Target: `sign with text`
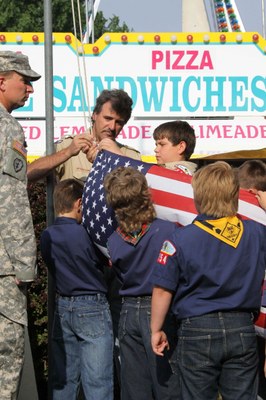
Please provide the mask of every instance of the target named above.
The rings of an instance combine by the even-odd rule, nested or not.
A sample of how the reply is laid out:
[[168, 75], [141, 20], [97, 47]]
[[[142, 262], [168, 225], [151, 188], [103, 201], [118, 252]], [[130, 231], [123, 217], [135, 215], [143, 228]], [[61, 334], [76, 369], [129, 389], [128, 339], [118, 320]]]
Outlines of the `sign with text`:
[[[265, 147], [266, 127], [266, 41], [258, 34], [253, 32], [237, 33], [226, 33], [156, 33], [105, 33], [96, 43], [83, 45], [71, 34], [61, 33], [54, 34], [53, 58], [54, 113], [55, 141], [65, 135], [79, 134], [90, 126], [90, 120], [97, 96], [104, 89], [120, 88], [126, 90], [133, 100], [133, 108], [132, 117], [119, 136], [119, 141], [140, 150], [143, 155], [150, 156], [154, 155], [154, 143], [152, 136], [154, 128], [163, 122], [178, 119], [187, 120], [195, 129], [197, 140], [195, 152], [196, 156], [242, 149], [255, 149]], [[44, 77], [33, 84], [35, 92], [24, 107], [13, 112], [14, 116], [19, 119], [25, 131], [30, 156], [38, 156], [45, 153], [45, 116], [44, 38], [43, 33], [3, 33], [6, 41], [1, 43], [1, 50], [20, 51], [29, 56], [31, 67]]]

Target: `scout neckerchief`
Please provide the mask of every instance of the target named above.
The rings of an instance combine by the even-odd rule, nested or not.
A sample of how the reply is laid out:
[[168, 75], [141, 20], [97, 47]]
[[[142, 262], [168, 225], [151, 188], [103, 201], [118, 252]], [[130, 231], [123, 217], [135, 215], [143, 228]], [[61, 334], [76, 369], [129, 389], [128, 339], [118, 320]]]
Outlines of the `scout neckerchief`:
[[143, 224], [141, 229], [138, 231], [133, 232], [129, 233], [124, 232], [119, 226], [117, 227], [116, 231], [122, 238], [124, 240], [134, 245], [136, 245], [139, 241], [145, 234], [148, 230], [150, 226], [150, 224]]
[[237, 247], [241, 239], [243, 232], [243, 223], [238, 217], [234, 216], [235, 217], [224, 217], [219, 219], [209, 220], [204, 220], [202, 221], [196, 220], [192, 223], [215, 237], [220, 240], [235, 248]]

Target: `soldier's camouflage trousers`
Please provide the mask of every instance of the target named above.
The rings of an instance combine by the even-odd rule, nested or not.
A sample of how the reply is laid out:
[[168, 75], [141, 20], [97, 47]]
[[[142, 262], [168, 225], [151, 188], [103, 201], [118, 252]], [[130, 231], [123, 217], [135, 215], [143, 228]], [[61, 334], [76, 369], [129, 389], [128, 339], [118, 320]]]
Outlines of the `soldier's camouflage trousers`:
[[10, 320], [0, 314], [0, 400], [16, 400], [24, 357], [24, 326]]

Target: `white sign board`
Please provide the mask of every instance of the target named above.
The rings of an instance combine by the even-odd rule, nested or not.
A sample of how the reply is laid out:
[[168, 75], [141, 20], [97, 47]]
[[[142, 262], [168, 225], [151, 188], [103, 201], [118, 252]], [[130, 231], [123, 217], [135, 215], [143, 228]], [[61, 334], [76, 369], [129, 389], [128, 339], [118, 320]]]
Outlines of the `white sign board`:
[[[238, 33], [195, 33], [191, 34], [183, 33], [112, 33], [103, 35], [95, 44], [82, 45], [73, 35], [64, 33], [54, 34], [53, 57], [55, 140], [67, 134], [80, 134], [90, 125], [89, 120], [97, 97], [103, 89], [122, 88], [132, 97], [134, 105], [132, 117], [119, 136], [119, 141], [140, 150], [144, 156], [153, 156], [154, 142], [152, 136], [154, 128], [163, 122], [178, 119], [187, 120], [195, 129], [197, 140], [195, 155], [204, 155], [241, 149], [256, 149], [265, 147], [266, 128], [266, 40], [254, 32]], [[12, 114], [20, 120], [25, 131], [30, 156], [38, 156], [45, 153], [45, 113], [44, 38], [43, 34], [23, 33], [5, 33], [5, 42], [1, 44], [1, 50], [19, 51], [29, 56], [32, 68], [44, 76], [34, 84], [34, 94], [25, 106]]]

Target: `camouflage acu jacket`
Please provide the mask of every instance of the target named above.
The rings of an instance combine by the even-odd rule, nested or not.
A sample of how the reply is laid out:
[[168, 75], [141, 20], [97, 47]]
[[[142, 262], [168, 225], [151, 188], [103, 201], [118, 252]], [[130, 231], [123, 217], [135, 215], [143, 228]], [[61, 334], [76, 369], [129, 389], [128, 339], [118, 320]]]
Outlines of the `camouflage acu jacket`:
[[0, 258], [1, 262], [0, 271], [0, 289], [1, 293], [0, 308], [0, 313], [17, 322], [26, 323], [26, 308], [25, 295], [22, 289], [17, 286], [15, 282], [15, 277], [22, 282], [32, 281], [34, 279], [36, 256], [36, 245], [31, 213], [29, 203], [27, 191], [27, 179], [26, 175], [27, 169], [27, 165], [24, 133], [19, 123], [0, 104]]

